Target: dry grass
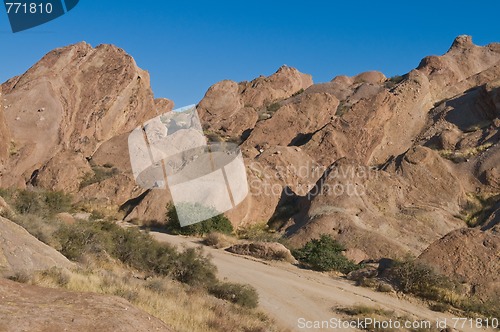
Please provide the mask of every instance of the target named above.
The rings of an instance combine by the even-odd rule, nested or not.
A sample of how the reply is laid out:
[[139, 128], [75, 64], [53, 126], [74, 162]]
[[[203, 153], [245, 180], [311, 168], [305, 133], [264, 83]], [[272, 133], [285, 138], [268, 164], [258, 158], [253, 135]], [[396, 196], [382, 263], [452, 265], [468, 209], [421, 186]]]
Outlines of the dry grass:
[[388, 310], [377, 307], [371, 307], [364, 305], [355, 305], [351, 307], [336, 308], [335, 310], [339, 313], [344, 314], [352, 318], [363, 320], [370, 318], [375, 321], [381, 322], [386, 321], [399, 322], [401, 327], [399, 329], [395, 328], [395, 324], [390, 327], [384, 327], [384, 325], [380, 323], [374, 323], [366, 325], [366, 330], [370, 331], [383, 332], [410, 331], [416, 331], [420, 332], [429, 331], [440, 331], [432, 326], [428, 327], [420, 323], [418, 328], [405, 328], [405, 322], [418, 322], [417, 318], [398, 314], [393, 311]]
[[206, 245], [219, 249], [230, 247], [238, 242], [234, 237], [224, 234], [216, 232], [212, 232], [205, 236], [205, 237], [203, 241], [205, 245]]
[[456, 163], [459, 163], [467, 160], [474, 157], [487, 150], [494, 144], [491, 143], [487, 143], [480, 146], [459, 151], [447, 150], [443, 150], [439, 152], [442, 157], [451, 160]]
[[124, 298], [137, 307], [158, 318], [177, 331], [201, 332], [236, 331], [282, 331], [263, 313], [257, 309], [248, 309], [213, 297], [207, 294], [205, 290], [195, 288], [164, 278], [159, 277], [144, 279], [141, 275], [136, 275], [130, 270], [108, 263], [100, 268], [81, 268], [70, 271], [58, 269], [53, 269], [37, 273], [20, 281], [44, 287], [59, 288], [80, 292], [92, 292], [101, 294], [118, 296]]

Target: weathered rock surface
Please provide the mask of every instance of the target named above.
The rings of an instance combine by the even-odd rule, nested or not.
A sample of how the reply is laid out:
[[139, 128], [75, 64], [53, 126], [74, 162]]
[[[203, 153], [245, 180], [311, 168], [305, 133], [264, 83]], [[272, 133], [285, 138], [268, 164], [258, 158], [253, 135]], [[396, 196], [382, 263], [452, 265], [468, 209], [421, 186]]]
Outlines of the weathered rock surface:
[[89, 293], [79, 293], [22, 284], [0, 278], [0, 326], [0, 330], [12, 332], [23, 331], [90, 331], [94, 330], [103, 331], [145, 331], [173, 331], [161, 321], [136, 308], [122, 298], [111, 296], [105, 296]]
[[0, 276], [10, 276], [19, 273], [23, 273], [48, 269], [52, 267], [68, 268], [74, 265], [61, 254], [54, 249], [41, 242], [30, 234], [23, 228], [12, 222], [0, 216]]
[[498, 272], [500, 271], [500, 235], [498, 227], [487, 231], [482, 231], [478, 229], [461, 229], [451, 232], [442, 238], [432, 244], [420, 255], [419, 259], [432, 265], [436, 270], [451, 276], [471, 286], [471, 292], [483, 299], [493, 299], [500, 300], [500, 280]]

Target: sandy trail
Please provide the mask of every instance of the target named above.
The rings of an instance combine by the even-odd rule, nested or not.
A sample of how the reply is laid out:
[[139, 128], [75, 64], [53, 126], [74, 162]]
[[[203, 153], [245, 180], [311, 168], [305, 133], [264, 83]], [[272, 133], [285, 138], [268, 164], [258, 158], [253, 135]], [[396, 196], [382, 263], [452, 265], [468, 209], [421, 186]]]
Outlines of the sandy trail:
[[[342, 329], [334, 328], [328, 329], [301, 328], [298, 319], [302, 318], [308, 321], [325, 321], [333, 318], [346, 319], [332, 309], [336, 307], [346, 307], [361, 304], [393, 311], [410, 317], [410, 322], [417, 320], [427, 320], [432, 323], [432, 327], [436, 327], [436, 320], [447, 320], [448, 326], [453, 327], [456, 322], [451, 314], [434, 312], [425, 307], [388, 294], [376, 292], [369, 289], [355, 286], [349, 281], [339, 278], [335, 278], [321, 273], [300, 269], [290, 264], [277, 262], [265, 262], [251, 258], [237, 255], [205, 246], [205, 252], [211, 254], [214, 263], [217, 267], [220, 278], [233, 282], [246, 283], [255, 287], [259, 294], [261, 307], [279, 323], [293, 331], [312, 331], [337, 330], [346, 331], [355, 329]], [[176, 236], [155, 232], [150, 232], [156, 239], [162, 242], [166, 242], [179, 246], [200, 246], [199, 239]], [[461, 328], [462, 322], [456, 326], [459, 331], [485, 331], [467, 326]]]

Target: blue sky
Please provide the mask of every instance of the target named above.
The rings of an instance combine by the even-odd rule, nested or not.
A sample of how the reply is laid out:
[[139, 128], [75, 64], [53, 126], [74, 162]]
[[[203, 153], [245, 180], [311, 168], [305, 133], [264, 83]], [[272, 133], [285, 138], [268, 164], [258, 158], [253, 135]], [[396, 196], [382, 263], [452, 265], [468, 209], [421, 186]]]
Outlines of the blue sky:
[[455, 37], [461, 34], [471, 34], [476, 44], [483, 45], [493, 42], [500, 42], [500, 1], [465, 2], [455, 1], [421, 1], [404, 4], [400, 1], [345, 1], [338, 3], [331, 1], [174, 1], [80, 0], [79, 5], [67, 14], [45, 25], [17, 34], [11, 33], [4, 8], [0, 7], [0, 82], [22, 73], [49, 51], [55, 48], [83, 41], [94, 45], [109, 43], [121, 47], [134, 57], [141, 68], [149, 71], [155, 96], [172, 99], [179, 106], [197, 103], [211, 85], [223, 79], [250, 80], [260, 75], [270, 75], [284, 64], [295, 67], [301, 71], [313, 75], [314, 82], [325, 82], [340, 74], [350, 75], [369, 70], [378, 70], [389, 76], [405, 73], [417, 66], [422, 56], [445, 53]]

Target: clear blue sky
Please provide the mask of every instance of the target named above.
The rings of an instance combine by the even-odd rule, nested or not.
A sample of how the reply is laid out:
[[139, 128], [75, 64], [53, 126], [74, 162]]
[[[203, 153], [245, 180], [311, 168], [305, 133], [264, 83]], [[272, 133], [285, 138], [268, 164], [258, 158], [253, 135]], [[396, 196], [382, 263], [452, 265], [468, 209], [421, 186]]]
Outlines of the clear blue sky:
[[284, 64], [298, 68], [302, 72], [312, 74], [315, 82], [325, 82], [340, 74], [352, 75], [369, 70], [380, 70], [388, 76], [405, 73], [417, 66], [421, 58], [427, 55], [445, 53], [456, 35], [471, 34], [476, 44], [483, 45], [493, 42], [500, 42], [500, 1], [418, 1], [401, 4], [405, 1], [345, 1], [338, 3], [331, 1], [175, 1], [80, 0], [79, 5], [67, 14], [45, 25], [17, 34], [11, 34], [4, 8], [0, 6], [0, 82], [22, 73], [49, 51], [55, 48], [83, 41], [95, 46], [102, 43], [112, 43], [124, 49], [135, 58], [140, 67], [150, 72], [155, 96], [173, 99], [178, 106], [196, 103], [201, 99], [209, 86], [223, 79], [250, 80], [260, 75], [270, 75]]

